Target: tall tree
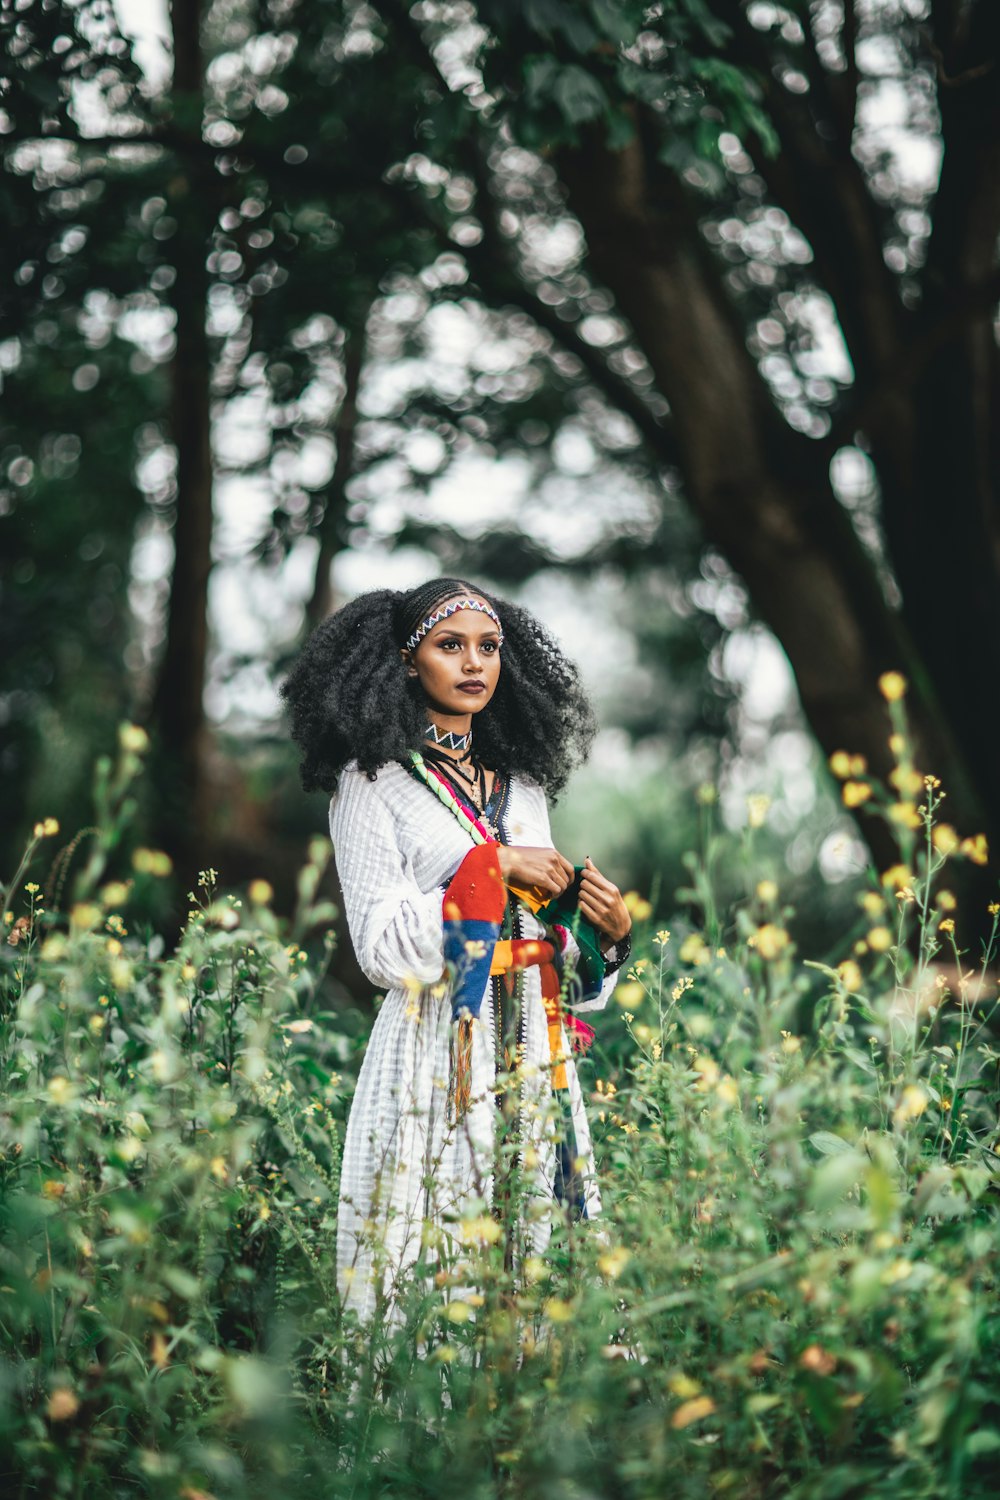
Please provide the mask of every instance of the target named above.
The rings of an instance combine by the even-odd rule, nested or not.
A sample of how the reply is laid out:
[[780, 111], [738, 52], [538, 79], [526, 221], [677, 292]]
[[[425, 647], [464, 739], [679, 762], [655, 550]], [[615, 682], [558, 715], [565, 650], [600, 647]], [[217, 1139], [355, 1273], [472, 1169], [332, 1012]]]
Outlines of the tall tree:
[[[914, 709], [927, 760], [951, 784], [956, 821], [998, 833], [1000, 796], [991, 774], [998, 622], [996, 510], [997, 280], [1000, 13], [990, 0], [662, 0], [509, 0], [449, 0], [434, 7], [397, 0], [214, 4], [206, 13], [199, 73], [195, 4], [174, 6], [179, 69], [173, 99], [149, 102], [97, 23], [104, 7], [38, 1], [8, 24], [8, 70], [13, 80], [7, 189], [30, 233], [64, 259], [30, 317], [46, 328], [55, 309], [82, 305], [86, 254], [67, 232], [81, 225], [105, 244], [109, 204], [134, 228], [132, 244], [100, 258], [98, 287], [175, 311], [174, 376], [193, 358], [219, 402], [260, 395], [266, 433], [258, 451], [229, 467], [267, 476], [276, 500], [263, 552], [279, 557], [310, 531], [321, 539], [313, 611], [323, 607], [329, 562], [390, 462], [407, 466], [405, 433], [433, 434], [449, 459], [469, 443], [522, 452], [572, 419], [617, 464], [658, 484], [664, 503], [680, 490], [709, 543], [731, 563], [791, 660], [807, 716], [827, 751], [846, 746], [886, 766], [886, 722], [874, 683], [880, 670], [901, 665], [914, 679]], [[342, 360], [365, 328], [371, 361], [404, 347], [398, 302], [433, 310], [449, 300], [523, 350], [521, 365], [500, 376], [470, 369], [462, 389], [416, 380], [389, 420], [316, 395], [351, 388]], [[161, 438], [172, 421], [178, 468], [152, 510], [176, 517], [175, 604], [159, 702], [180, 704], [177, 746], [197, 740], [206, 546], [185, 536], [186, 501], [210, 484], [205, 420], [210, 395], [195, 376], [159, 393]], [[278, 477], [310, 435], [338, 425], [335, 463], [313, 491]], [[878, 134], [889, 80], [908, 140], [943, 165], [914, 180]], [[670, 525], [618, 535], [612, 517], [596, 550], [625, 567], [642, 549], [669, 558]], [[81, 129], [75, 81], [96, 56], [110, 123], [104, 135]], [[524, 571], [547, 560], [544, 546], [493, 549]], [[846, 461], [871, 493], [849, 495], [838, 477]], [[89, 204], [77, 180], [96, 183], [101, 207]]]
[[159, 665], [153, 708], [161, 760], [159, 836], [180, 856], [187, 871], [195, 861], [209, 809], [204, 770], [205, 681], [208, 652], [208, 606], [213, 534], [213, 463], [211, 437], [211, 389], [212, 367], [207, 324], [209, 283], [207, 261], [218, 219], [218, 176], [200, 150], [205, 109], [202, 52], [203, 0], [170, 0], [173, 76], [170, 102], [173, 128], [190, 136], [189, 149], [180, 152], [166, 185], [166, 207], [173, 220], [172, 255], [174, 276], [168, 293], [174, 317], [175, 350], [170, 365], [169, 433], [176, 453], [176, 486], [173, 537], [174, 556], [164, 646]]

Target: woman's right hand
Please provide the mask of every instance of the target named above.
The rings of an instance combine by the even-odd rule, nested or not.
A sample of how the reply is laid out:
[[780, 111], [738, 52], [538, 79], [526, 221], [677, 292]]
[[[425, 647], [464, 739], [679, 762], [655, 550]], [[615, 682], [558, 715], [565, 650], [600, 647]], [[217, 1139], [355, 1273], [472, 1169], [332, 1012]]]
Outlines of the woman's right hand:
[[562, 893], [574, 879], [575, 873], [573, 864], [555, 849], [542, 847], [499, 845], [498, 853], [501, 872], [505, 883], [527, 888], [536, 887], [546, 898], [552, 898]]

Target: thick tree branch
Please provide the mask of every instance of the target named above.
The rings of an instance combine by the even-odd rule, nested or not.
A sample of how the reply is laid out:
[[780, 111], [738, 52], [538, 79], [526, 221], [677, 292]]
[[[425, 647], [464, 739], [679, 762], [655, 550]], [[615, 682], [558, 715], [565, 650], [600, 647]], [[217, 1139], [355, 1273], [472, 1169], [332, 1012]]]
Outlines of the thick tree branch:
[[[826, 123], [835, 133], [831, 142], [818, 133], [809, 95], [792, 95], [774, 74], [774, 60], [763, 34], [750, 23], [740, 0], [715, 0], [715, 9], [732, 31], [726, 52], [729, 61], [758, 76], [782, 145], [777, 155], [771, 157], [761, 140], [750, 138], [745, 143], [774, 201], [781, 206], [810, 242], [820, 280], [834, 301], [857, 378], [872, 382], [879, 371], [898, 351], [906, 317], [893, 276], [884, 263], [880, 218], [862, 172], [851, 151], [851, 133], [841, 128], [841, 112], [836, 109]], [[829, 80], [817, 59], [826, 88]]]

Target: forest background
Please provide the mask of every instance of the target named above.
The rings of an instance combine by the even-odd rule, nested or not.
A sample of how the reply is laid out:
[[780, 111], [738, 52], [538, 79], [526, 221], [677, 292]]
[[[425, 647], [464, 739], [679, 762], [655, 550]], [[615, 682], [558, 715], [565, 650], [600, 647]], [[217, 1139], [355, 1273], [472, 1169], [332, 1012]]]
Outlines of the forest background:
[[[231, 1500], [275, 1494], [550, 1500], [755, 1497], [993, 1500], [999, 1443], [999, 900], [988, 853], [1000, 839], [997, 252], [1000, 229], [1000, 5], [983, 0], [0, 0], [0, 874], [0, 1487], [6, 1495]], [[412, 584], [441, 569], [527, 602], [579, 662], [603, 723], [595, 754], [556, 809], [556, 839], [576, 860], [589, 853], [630, 892], [636, 946], [581, 1068], [604, 1207], [597, 1222], [555, 1212], [545, 1255], [522, 1254], [529, 1154], [497, 1127], [502, 1190], [422, 1228], [419, 1260], [364, 1327], [345, 1306], [335, 1261], [341, 1144], [374, 1003], [339, 934], [324, 799], [302, 794], [277, 695], [282, 675], [312, 625], [364, 587]]]
[[944, 778], [958, 826], [997, 838], [998, 620], [996, 249], [1000, 218], [1000, 15], [994, 5], [950, 0], [616, 3], [297, 3], [293, 0], [21, 0], [4, 4], [0, 462], [3, 868], [38, 816], [56, 816], [70, 835], [87, 822], [91, 768], [123, 718], [148, 726], [155, 749], [138, 831], [173, 857], [177, 897], [207, 864], [235, 882], [266, 875], [287, 904], [295, 867], [326, 809], [300, 792], [275, 690], [303, 635], [339, 601], [381, 582], [409, 585], [438, 570], [464, 573], [530, 603], [580, 662], [604, 724], [594, 761], [565, 798], [557, 830], [575, 858], [589, 851], [624, 885], [673, 897], [696, 818], [695, 788], [717, 785], [729, 826], [746, 822], [748, 794], [770, 797], [765, 839], [805, 929], [818, 940], [841, 929], [868, 846], [883, 867], [895, 854], [884, 824], [844, 809], [825, 760], [845, 748], [883, 775], [891, 767], [879, 673], [905, 671], [920, 759]]

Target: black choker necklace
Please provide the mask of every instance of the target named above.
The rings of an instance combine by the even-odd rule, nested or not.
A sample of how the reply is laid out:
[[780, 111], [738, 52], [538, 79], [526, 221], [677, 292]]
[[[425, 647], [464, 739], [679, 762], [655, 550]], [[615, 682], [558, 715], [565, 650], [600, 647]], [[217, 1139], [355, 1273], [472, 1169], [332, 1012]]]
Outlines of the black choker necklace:
[[472, 733], [471, 729], [464, 734], [457, 734], [451, 731], [441, 732], [432, 722], [424, 731], [425, 740], [448, 749], [462, 751], [471, 749], [472, 741]]

